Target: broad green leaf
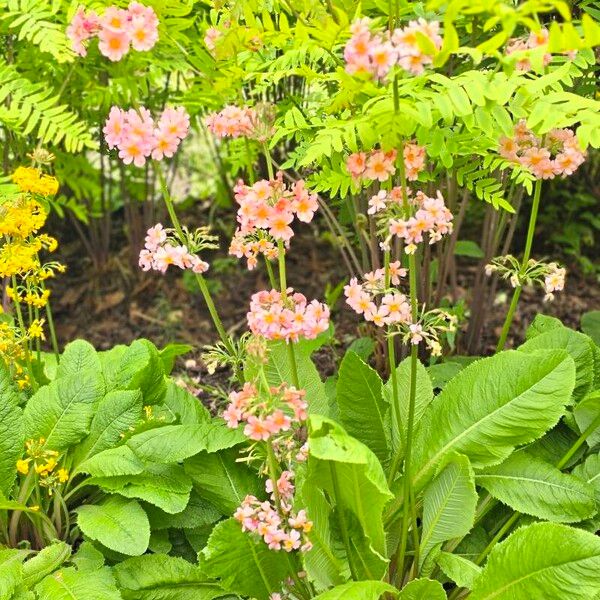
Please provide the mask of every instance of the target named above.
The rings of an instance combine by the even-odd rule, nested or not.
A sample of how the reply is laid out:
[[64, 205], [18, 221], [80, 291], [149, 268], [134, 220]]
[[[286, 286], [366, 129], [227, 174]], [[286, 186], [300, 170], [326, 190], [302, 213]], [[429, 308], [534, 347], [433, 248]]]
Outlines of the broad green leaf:
[[60, 357], [60, 361], [57, 366], [56, 377], [59, 378], [71, 375], [79, 375], [88, 370], [99, 372], [101, 368], [100, 360], [96, 351], [90, 343], [82, 339], [78, 339], [66, 345], [64, 351]]
[[4, 600], [12, 598], [15, 591], [22, 583], [23, 575], [23, 562], [28, 555], [28, 551], [13, 549], [0, 549], [0, 598]]
[[151, 504], [145, 504], [144, 508], [148, 516], [151, 526], [152, 531], [174, 528], [181, 529], [190, 529], [212, 524], [221, 519], [222, 515], [213, 505], [203, 499], [193, 490], [188, 503], [183, 511], [175, 514], [169, 514]]
[[104, 393], [104, 383], [102, 375], [98, 372], [90, 370], [62, 377], [41, 388], [31, 397], [24, 410], [26, 437], [36, 439], [45, 438], [47, 447], [53, 450], [62, 451], [81, 440], [89, 431], [91, 421], [97, 405]]
[[[350, 436], [336, 423], [318, 415], [313, 415], [310, 420], [309, 450], [310, 454], [305, 485], [313, 485], [316, 490], [323, 490], [332, 501], [331, 511], [344, 511], [355, 520], [358, 528], [354, 533], [359, 544], [361, 535], [367, 539], [376, 559], [375, 564], [381, 563], [385, 566], [386, 549], [382, 518], [383, 507], [392, 498], [381, 465], [373, 453], [364, 445]], [[310, 514], [311, 496], [304, 496]], [[372, 573], [370, 579], [380, 577], [383, 573]]]
[[503, 542], [494, 547], [480, 576], [475, 582], [469, 600], [531, 600], [535, 598], [567, 598], [571, 600], [588, 600], [600, 592], [600, 538], [585, 531], [554, 523], [537, 523], [519, 529]]
[[595, 454], [590, 456], [581, 464], [574, 468], [572, 474], [593, 487], [595, 495], [596, 501], [600, 506], [600, 454]]
[[150, 554], [128, 559], [116, 565], [113, 570], [119, 589], [124, 600], [209, 600], [224, 595], [223, 589], [215, 583], [209, 583], [198, 567], [181, 558], [172, 557], [164, 554]]
[[398, 597], [398, 590], [392, 586], [386, 583], [378, 581], [361, 581], [344, 584], [336, 587], [315, 597], [315, 600], [379, 600], [383, 594], [393, 595], [391, 597]]
[[191, 477], [194, 488], [200, 497], [214, 505], [224, 515], [231, 515], [241, 503], [247, 494], [252, 494], [261, 498], [264, 494], [264, 487], [255, 472], [243, 463], [237, 462], [239, 455], [237, 450], [233, 449], [210, 454], [202, 452], [184, 462], [185, 472]]
[[[392, 378], [390, 377], [384, 387], [384, 396], [391, 407], [392, 423], [392, 445], [394, 452], [398, 451], [406, 437], [409, 407], [411, 370], [410, 357], [400, 363], [396, 369], [398, 392], [400, 403], [400, 419], [398, 420], [394, 403]], [[415, 426], [419, 423], [427, 407], [433, 399], [433, 388], [428, 374], [422, 363], [418, 360], [417, 369], [414, 421]]]
[[107, 491], [116, 493], [127, 498], [136, 498], [150, 503], [171, 514], [179, 513], [185, 509], [189, 500], [192, 487], [192, 482], [185, 472], [182, 466], [174, 464], [158, 464], [146, 463], [143, 473], [111, 477], [94, 477], [88, 480], [90, 485], [96, 485]]
[[95, 570], [101, 568], [105, 562], [105, 556], [89, 541], [83, 541], [79, 547], [75, 555], [71, 558], [70, 562], [76, 566], [79, 571], [90, 570]]
[[408, 583], [402, 590], [398, 597], [398, 600], [446, 600], [446, 594], [441, 584], [437, 581], [429, 579], [417, 579]]
[[554, 466], [526, 452], [516, 452], [500, 465], [488, 468], [477, 475], [477, 483], [487, 490], [492, 496], [519, 512], [531, 515], [545, 520], [568, 523], [581, 521], [592, 517], [596, 512], [596, 507], [593, 488], [571, 475], [563, 473]]
[[26, 586], [30, 587], [35, 585], [45, 577], [60, 567], [66, 561], [71, 557], [71, 547], [67, 544], [63, 542], [56, 542], [44, 548], [36, 555], [23, 564], [23, 582]]
[[206, 434], [210, 427], [210, 421], [201, 424], [181, 425], [168, 425], [143, 432], [135, 435], [128, 440], [127, 444], [139, 458], [145, 461], [168, 463], [179, 462], [196, 454], [201, 451], [206, 449]]
[[74, 461], [76, 465], [83, 460], [115, 446], [121, 442], [122, 438], [139, 420], [142, 414], [142, 396], [140, 390], [120, 390], [110, 392], [101, 400], [91, 422], [90, 433], [76, 449]]
[[526, 339], [528, 340], [541, 334], [556, 328], [563, 328], [564, 326], [561, 321], [557, 318], [541, 314], [538, 314], [526, 331]]
[[473, 562], [459, 555], [446, 552], [441, 552], [437, 559], [437, 562], [444, 574], [457, 584], [460, 587], [471, 589], [475, 580], [481, 574], [481, 567], [477, 565]]
[[469, 240], [458, 240], [455, 245], [454, 254], [458, 256], [466, 256], [472, 258], [480, 259], [484, 257], [484, 254], [481, 248], [476, 242]]
[[460, 371], [465, 367], [461, 364], [456, 362], [442, 362], [430, 366], [426, 369], [431, 381], [432, 387], [435, 389], [443, 389], [450, 380]]
[[39, 600], [96, 600], [123, 600], [117, 588], [113, 576], [109, 568], [103, 567], [94, 571], [79, 571], [71, 567], [56, 572], [46, 577], [35, 589]]
[[422, 565], [428, 554], [437, 544], [455, 538], [465, 536], [473, 526], [478, 497], [475, 487], [473, 471], [467, 457], [462, 455], [457, 455], [450, 458], [447, 463], [431, 483], [425, 488], [423, 504], [423, 519], [420, 566]]
[[594, 370], [593, 343], [588, 336], [564, 327], [560, 328], [556, 327], [530, 339], [517, 349], [522, 352], [530, 352], [540, 350], [563, 349], [569, 353], [575, 362], [576, 370], [576, 383], [573, 392], [573, 398], [575, 402], [581, 400], [589, 391], [593, 382]]
[[162, 361], [164, 373], [168, 374], [172, 371], [176, 358], [186, 354], [193, 350], [194, 347], [188, 344], [182, 344], [170, 343], [159, 351], [159, 355]]
[[383, 384], [377, 372], [360, 359], [354, 352], [347, 351], [340, 365], [336, 390], [337, 402], [340, 420], [350, 435], [356, 438], [370, 448], [383, 464], [388, 463], [390, 450], [390, 427], [385, 423], [388, 419], [386, 414], [389, 407], [383, 396]]
[[108, 548], [121, 553], [134, 556], [143, 554], [147, 549], [150, 536], [150, 530], [147, 516], [137, 501], [125, 499], [119, 496], [111, 496], [97, 504], [80, 506], [77, 510], [77, 522], [82, 532], [91, 539], [96, 540]]
[[429, 406], [420, 422], [415, 441], [415, 452], [412, 471], [416, 490], [420, 490], [433, 475], [440, 462], [452, 452], [466, 454], [475, 469], [496, 464], [507, 458], [516, 446], [531, 442], [556, 424], [570, 399], [575, 379], [575, 368], [573, 360], [564, 350], [529, 352], [507, 351], [471, 364], [450, 381], [441, 393]]
[[142, 473], [144, 468], [144, 464], [134, 453], [128, 446], [119, 446], [104, 451], [89, 458], [78, 466], [75, 472], [84, 473], [97, 477], [108, 477], [137, 474]]
[[600, 417], [600, 389], [588, 394], [585, 398], [578, 403], [573, 412], [576, 423], [582, 433], [593, 427], [593, 429], [586, 438], [586, 442], [589, 447], [595, 447], [600, 441], [600, 423], [598, 420]]
[[0, 360], [0, 494], [8, 496], [13, 486], [16, 474], [16, 462], [21, 456], [24, 449], [25, 437], [24, 433], [23, 412], [19, 405], [19, 395], [12, 382], [12, 378], [8, 369], [3, 360]]
[[200, 553], [200, 568], [208, 577], [217, 579], [224, 590], [241, 595], [245, 595], [261, 600], [268, 600], [271, 593], [280, 591], [286, 578], [290, 576], [290, 563], [285, 552], [272, 552], [264, 542], [247, 533], [242, 532], [241, 525], [232, 518], [219, 523], [214, 529], [205, 548]]
[[585, 313], [581, 318], [581, 329], [586, 334], [594, 341], [596, 345], [600, 346], [600, 310], [594, 310]]
[[166, 387], [163, 364], [158, 351], [154, 345], [145, 339], [137, 339], [122, 353], [118, 366], [112, 375], [111, 386], [120, 389], [141, 389], [145, 404], [155, 404], [161, 401], [165, 394]]
[[351, 351], [358, 355], [363, 361], [367, 362], [371, 356], [375, 348], [375, 344], [372, 338], [368, 337], [361, 337], [356, 339], [352, 342], [348, 348], [348, 351]]
[[166, 392], [163, 403], [172, 413], [175, 417], [177, 421], [183, 424], [198, 424], [210, 420], [210, 413], [201, 403], [199, 399], [194, 396], [188, 391], [175, 383], [172, 379], [168, 379]]

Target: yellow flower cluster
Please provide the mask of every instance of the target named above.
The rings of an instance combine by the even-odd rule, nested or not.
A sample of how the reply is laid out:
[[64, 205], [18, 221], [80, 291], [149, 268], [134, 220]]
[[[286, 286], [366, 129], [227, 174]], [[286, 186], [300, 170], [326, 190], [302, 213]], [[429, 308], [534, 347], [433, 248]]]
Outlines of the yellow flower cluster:
[[43, 437], [38, 440], [29, 439], [26, 443], [26, 457], [21, 459], [17, 460], [16, 465], [17, 471], [23, 475], [28, 475], [32, 466], [34, 471], [39, 477], [39, 482], [41, 486], [50, 488], [50, 496], [52, 493], [52, 489], [63, 483], [67, 482], [69, 478], [69, 472], [64, 468], [57, 468], [59, 465], [59, 455], [57, 451], [50, 450], [45, 447], [46, 440]]
[[12, 175], [12, 179], [22, 192], [27, 192], [44, 196], [44, 197], [54, 195], [58, 192], [59, 186], [57, 179], [52, 176], [44, 174], [38, 169], [31, 167], [18, 167]]
[[23, 340], [20, 334], [20, 330], [6, 322], [0, 320], [0, 356], [8, 366], [13, 368], [16, 381], [20, 389], [27, 387], [29, 383], [28, 375], [24, 373], [22, 365], [26, 358], [24, 348]]
[[14, 237], [25, 238], [41, 229], [45, 223], [48, 215], [39, 202], [25, 196], [19, 196], [15, 201], [0, 205], [0, 235], [4, 235]]

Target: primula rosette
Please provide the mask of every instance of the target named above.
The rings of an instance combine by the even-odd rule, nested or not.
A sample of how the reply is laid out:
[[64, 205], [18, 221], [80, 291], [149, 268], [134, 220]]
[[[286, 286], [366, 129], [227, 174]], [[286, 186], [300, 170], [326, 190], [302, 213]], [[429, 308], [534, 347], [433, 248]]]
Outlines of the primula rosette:
[[554, 292], [563, 290], [565, 285], [566, 269], [554, 262], [546, 263], [538, 261], [534, 259], [529, 259], [524, 269], [516, 257], [510, 255], [495, 257], [485, 268], [487, 276], [496, 273], [505, 280], [509, 280], [513, 288], [536, 283], [544, 289], [545, 293], [544, 301], [550, 301], [554, 299]]
[[282, 241], [287, 243], [294, 234], [291, 225], [295, 219], [307, 223], [311, 222], [318, 205], [317, 197], [306, 189], [304, 181], [300, 179], [288, 188], [283, 182], [283, 175], [279, 172], [274, 180], [261, 180], [250, 186], [240, 181], [235, 188], [235, 198], [240, 207], [237, 213], [238, 228], [232, 240], [229, 252], [239, 258], [245, 257], [248, 262], [248, 268], [252, 269], [256, 266], [259, 254], [263, 254], [268, 259], [274, 259], [279, 255], [275, 242]]
[[187, 269], [199, 274], [206, 272], [209, 267], [208, 263], [202, 260], [196, 253], [206, 249], [213, 249], [218, 247], [215, 243], [216, 237], [209, 235], [207, 228], [200, 228], [191, 233], [184, 227], [185, 245], [178, 237], [173, 229], [166, 229], [159, 223], [148, 230], [145, 240], [145, 247], [141, 251], [139, 257], [139, 265], [142, 270], [147, 271], [152, 269], [165, 273], [171, 265], [176, 266], [183, 270]]
[[187, 136], [189, 129], [189, 115], [183, 107], [173, 108], [166, 108], [156, 123], [152, 117], [150, 111], [143, 107], [137, 111], [133, 109], [125, 110], [113, 106], [106, 121], [103, 131], [107, 145], [111, 149], [116, 147], [119, 151], [119, 156], [125, 164], [133, 164], [138, 167], [143, 167], [149, 157], [155, 160], [161, 160], [165, 157], [171, 158], [177, 150], [181, 141]]
[[250, 329], [254, 335], [258, 335], [270, 340], [284, 340], [288, 342], [297, 342], [300, 338], [313, 339], [329, 328], [330, 309], [324, 304], [314, 300], [309, 303], [303, 294], [295, 293], [292, 288], [288, 288], [285, 295], [276, 290], [258, 292], [252, 296], [250, 307], [247, 318]]
[[557, 175], [565, 177], [573, 174], [584, 161], [586, 157], [579, 144], [577, 137], [571, 129], [553, 129], [540, 138], [527, 128], [525, 120], [521, 120], [514, 128], [514, 133], [512, 137], [502, 137], [499, 142], [499, 154], [508, 160], [519, 164], [530, 172], [538, 179], [552, 179]]
[[94, 10], [86, 11], [83, 7], [79, 8], [67, 29], [67, 35], [71, 41], [73, 50], [81, 56], [86, 56], [87, 52], [86, 42], [97, 35], [99, 42], [98, 46], [101, 54], [113, 62], [118, 61], [132, 48], [137, 51], [147, 51], [153, 48], [158, 39], [158, 19], [152, 7], [146, 6], [134, 1], [130, 3], [127, 9], [122, 9], [116, 6], [108, 6], [100, 17]]
[[420, 43], [419, 36], [424, 36], [438, 51], [442, 45], [442, 38], [439, 33], [439, 22], [429, 22], [421, 18], [410, 22], [407, 26], [395, 29], [391, 32], [372, 33], [369, 28], [370, 19], [364, 18], [353, 23], [351, 27], [351, 37], [344, 48], [344, 57], [346, 64], [346, 71], [351, 74], [367, 73], [379, 79], [384, 78], [396, 64], [406, 72], [416, 75], [423, 73], [425, 67], [433, 63], [433, 55], [424, 50], [422, 42]]
[[[369, 152], [359, 152], [351, 154], [346, 160], [346, 168], [355, 180], [365, 180], [385, 182], [396, 173], [396, 167], [397, 151], [393, 149], [385, 152], [377, 149]], [[403, 155], [406, 178], [410, 181], [416, 180], [420, 172], [424, 169], [426, 156], [425, 148], [415, 143], [406, 143], [403, 149]]]

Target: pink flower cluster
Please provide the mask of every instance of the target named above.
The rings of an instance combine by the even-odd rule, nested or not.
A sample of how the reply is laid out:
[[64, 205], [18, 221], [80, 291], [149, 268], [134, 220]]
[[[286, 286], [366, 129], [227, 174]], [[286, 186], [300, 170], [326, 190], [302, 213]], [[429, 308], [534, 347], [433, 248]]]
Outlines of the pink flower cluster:
[[317, 196], [308, 191], [303, 180], [296, 181], [289, 189], [283, 182], [282, 176], [280, 172], [274, 180], [261, 180], [250, 186], [246, 185], [240, 180], [235, 188], [235, 198], [240, 207], [237, 214], [237, 220], [240, 226], [236, 231], [228, 252], [240, 258], [245, 257], [248, 262], [248, 268], [252, 269], [256, 266], [259, 254], [264, 254], [269, 260], [278, 257], [277, 249], [273, 241], [280, 240], [289, 242], [294, 233], [290, 226], [294, 219], [307, 223], [311, 222], [318, 207]]
[[133, 109], [125, 110], [112, 106], [103, 130], [106, 142], [110, 149], [117, 147], [119, 151], [119, 156], [125, 164], [133, 164], [138, 167], [143, 167], [149, 157], [155, 160], [160, 160], [164, 157], [172, 157], [176, 151], [181, 141], [187, 136], [189, 129], [189, 115], [183, 107], [173, 108], [169, 107], [164, 110], [156, 123], [152, 117], [150, 111], [143, 107], [137, 111]]
[[443, 198], [439, 190], [435, 198], [429, 197], [419, 190], [412, 201], [418, 208], [415, 214], [407, 219], [391, 219], [389, 226], [389, 233], [403, 239], [406, 245], [405, 250], [408, 255], [416, 251], [416, 244], [421, 243], [425, 234], [429, 235], [429, 243], [432, 244], [440, 240], [442, 236], [451, 233], [453, 216], [445, 205]]
[[158, 39], [158, 19], [152, 7], [142, 5], [138, 2], [132, 1], [126, 10], [110, 5], [100, 17], [94, 10], [86, 11], [83, 7], [79, 8], [66, 32], [72, 44], [73, 50], [81, 56], [86, 56], [87, 49], [84, 43], [96, 35], [99, 41], [99, 49], [101, 53], [112, 61], [118, 61], [129, 51], [130, 47], [137, 51], [147, 51], [153, 48]]
[[[364, 275], [363, 282], [359, 283], [357, 278], [352, 278], [344, 288], [347, 303], [356, 313], [364, 316], [365, 320], [379, 327], [410, 323], [411, 319], [411, 308], [406, 296], [393, 289], [386, 289], [385, 282], [385, 269], [379, 269]], [[400, 278], [406, 276], [407, 270], [400, 267], [400, 261], [390, 263], [390, 283], [397, 286], [400, 282]], [[380, 301], [376, 303], [378, 296]]]
[[[397, 156], [397, 151], [393, 149], [387, 152], [380, 150], [373, 150], [369, 153], [361, 152], [351, 154], [347, 159], [346, 166], [353, 178], [360, 179], [377, 180], [381, 182], [388, 180], [390, 176], [394, 175], [396, 171], [395, 163]], [[404, 145], [403, 154], [405, 169], [405, 173], [408, 180], [412, 181], [417, 179], [419, 173], [424, 169], [425, 163], [425, 148], [415, 143], [409, 143]]]
[[209, 267], [208, 263], [200, 259], [197, 255], [190, 253], [189, 249], [184, 245], [180, 245], [172, 236], [172, 230], [163, 229], [163, 225], [159, 223], [148, 230], [145, 239], [145, 248], [141, 250], [139, 257], [139, 266], [144, 272], [152, 269], [165, 273], [171, 264], [182, 269], [189, 269], [196, 273], [203, 273], [207, 271]]
[[223, 35], [221, 31], [215, 27], [210, 27], [206, 30], [204, 38], [204, 42], [209, 51], [214, 51], [216, 47], [216, 43], [219, 38]]
[[313, 339], [329, 328], [330, 309], [324, 304], [313, 299], [309, 304], [304, 294], [296, 293], [289, 287], [285, 297], [277, 290], [268, 291], [264, 290], [252, 295], [250, 309], [247, 315], [249, 327], [253, 334], [272, 340], [284, 340], [288, 342], [297, 342], [300, 338]]
[[210, 114], [205, 121], [208, 128], [215, 136], [222, 138], [228, 137], [235, 138], [243, 136], [248, 136], [252, 133], [256, 119], [255, 111], [249, 107], [238, 107], [234, 105], [228, 105], [220, 111]]
[[563, 177], [573, 174], [581, 164], [585, 161], [586, 155], [581, 149], [578, 139], [571, 129], [553, 129], [540, 139], [527, 128], [525, 120], [520, 120], [514, 129], [514, 135], [510, 137], [503, 136], [499, 142], [499, 152], [501, 156], [526, 168], [538, 179], [551, 179], [558, 175]]
[[293, 511], [292, 506], [295, 487], [292, 482], [294, 474], [290, 471], [283, 471], [276, 483], [277, 491], [276, 495], [272, 480], [268, 479], [266, 483], [266, 490], [271, 496], [271, 500], [260, 501], [255, 496], [247, 495], [242, 503], [234, 513], [234, 518], [242, 524], [242, 530], [258, 534], [271, 550], [290, 552], [296, 550], [306, 552], [312, 549], [312, 542], [307, 538], [314, 524], [307, 518], [306, 510], [302, 509], [297, 512]]
[[[403, 205], [403, 195], [401, 186], [397, 186], [389, 190], [381, 190], [376, 194], [372, 196], [368, 203], [368, 208], [367, 213], [371, 215], [375, 215], [385, 210], [391, 205]], [[408, 187], [406, 190], [407, 197], [413, 193]]]
[[304, 399], [305, 391], [283, 385], [271, 388], [267, 397], [263, 397], [254, 384], [247, 382], [240, 392], [232, 391], [229, 396], [230, 403], [222, 415], [229, 428], [237, 428], [240, 423], [244, 423], [244, 434], [251, 439], [257, 441], [264, 441], [291, 430], [294, 424], [301, 425], [307, 418], [307, 411], [308, 405]]
[[351, 74], [360, 73], [367, 73], [378, 78], [384, 78], [394, 66], [398, 65], [407, 72], [417, 75], [423, 73], [426, 65], [432, 64], [433, 56], [422, 49], [419, 43], [418, 33], [426, 36], [438, 51], [442, 45], [442, 39], [439, 33], [439, 22], [428, 22], [421, 18], [416, 21], [410, 21], [406, 27], [395, 29], [392, 33], [374, 34], [369, 30], [369, 18], [364, 18], [353, 23], [351, 30], [352, 35], [344, 50], [344, 58], [346, 62], [346, 71]]
[[[508, 43], [506, 47], [506, 55], [509, 56], [516, 53], [522, 53], [532, 49], [548, 45], [549, 32], [545, 27], [536, 32], [531, 31], [527, 38], [512, 38]], [[531, 63], [528, 56], [524, 55], [518, 58], [516, 65], [517, 70], [522, 71], [527, 71], [531, 70]], [[543, 63], [546, 67], [551, 61], [552, 55], [546, 52], [543, 57]]]

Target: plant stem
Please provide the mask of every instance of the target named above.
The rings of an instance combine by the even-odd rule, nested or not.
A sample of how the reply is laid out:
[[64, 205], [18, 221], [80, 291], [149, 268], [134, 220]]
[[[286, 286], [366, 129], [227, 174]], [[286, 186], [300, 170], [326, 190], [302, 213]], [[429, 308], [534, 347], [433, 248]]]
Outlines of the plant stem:
[[30, 380], [30, 384], [34, 393], [37, 389], [37, 382], [34, 376], [29, 347], [27, 340], [28, 333], [26, 328], [21, 309], [19, 298], [17, 291], [17, 283], [16, 276], [12, 275], [11, 281], [15, 296], [14, 305], [18, 324], [21, 331], [22, 343], [26, 363]]
[[[542, 179], [537, 179], [535, 185], [533, 199], [528, 228], [525, 248], [521, 263], [521, 271], [520, 275], [523, 275], [527, 266], [531, 253], [541, 194]], [[496, 348], [496, 352], [503, 350], [509, 333], [522, 289], [522, 285], [518, 285], [514, 290], [512, 299], [503, 326], [500, 338]]]
[[[196, 273], [196, 280], [216, 329], [220, 337], [222, 342], [232, 357], [235, 356], [235, 351], [231, 340], [225, 329], [219, 316], [205, 279], [201, 274]], [[165, 204], [173, 226], [181, 242], [185, 243], [186, 237], [178, 218], [167, 185], [164, 175], [160, 167], [156, 164], [155, 169], [157, 174]], [[236, 375], [240, 380], [240, 376], [236, 368]]]
[[273, 164], [270, 153], [266, 144], [265, 142], [262, 146], [266, 162], [268, 173], [269, 179], [272, 180], [274, 179], [274, 173]]
[[268, 258], [266, 256], [265, 259], [265, 264], [269, 279], [271, 287], [274, 289], [277, 287], [272, 266]]
[[475, 564], [480, 565], [485, 559], [489, 554], [498, 541], [500, 541], [504, 536], [513, 526], [521, 517], [521, 513], [515, 512], [504, 524], [497, 533], [488, 545], [480, 554], [475, 560]]
[[[46, 315], [48, 322], [48, 327], [49, 329], [52, 347], [58, 363], [60, 360], [60, 355], [56, 332], [54, 322], [53, 315], [49, 298], [45, 307]], [[42, 282], [42, 289], [45, 290], [45, 286]]]
[[558, 469], [562, 469], [569, 461], [581, 446], [591, 434], [596, 429], [600, 426], [600, 415], [598, 415], [591, 423], [581, 434], [579, 437], [556, 465]]
[[[403, 499], [404, 507], [401, 527], [400, 540], [396, 564], [400, 573], [403, 568], [408, 540], [409, 514], [412, 522], [413, 537], [415, 546], [415, 562], [418, 570], [418, 562], [419, 546], [416, 508], [412, 491], [411, 470], [412, 448], [415, 410], [416, 396], [416, 387], [418, 348], [417, 344], [411, 344], [410, 388], [407, 424], [406, 445], [404, 456], [403, 491]], [[418, 322], [418, 311], [416, 265], [416, 256], [413, 252], [409, 257], [409, 280], [411, 315], [412, 324]], [[410, 211], [406, 186], [406, 176], [403, 156], [404, 144], [402, 143], [399, 150], [399, 165], [400, 179], [405, 217], [408, 218]], [[391, 480], [395, 476], [395, 472], [391, 472]]]

